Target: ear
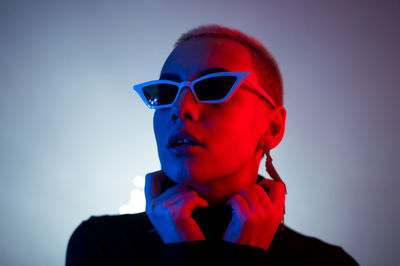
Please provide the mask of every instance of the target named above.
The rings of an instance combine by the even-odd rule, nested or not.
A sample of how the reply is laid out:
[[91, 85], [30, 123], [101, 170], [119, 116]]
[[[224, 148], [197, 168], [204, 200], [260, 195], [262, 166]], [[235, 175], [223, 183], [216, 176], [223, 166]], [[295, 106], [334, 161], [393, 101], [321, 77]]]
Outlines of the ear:
[[285, 129], [286, 111], [286, 109], [282, 106], [272, 110], [271, 118], [264, 134], [260, 140], [259, 144], [261, 147], [259, 148], [264, 148], [266, 146], [271, 150], [277, 146], [281, 141], [283, 137]]

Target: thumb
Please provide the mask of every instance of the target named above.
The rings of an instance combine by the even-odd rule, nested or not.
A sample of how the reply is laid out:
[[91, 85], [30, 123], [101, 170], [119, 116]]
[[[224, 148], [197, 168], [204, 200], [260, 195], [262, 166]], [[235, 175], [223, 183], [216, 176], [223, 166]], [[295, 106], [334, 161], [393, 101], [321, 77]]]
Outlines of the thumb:
[[184, 215], [185, 218], [190, 218], [192, 214], [193, 210], [199, 207], [208, 207], [209, 205], [209, 203], [204, 199], [198, 196], [195, 197], [187, 201], [185, 208]]

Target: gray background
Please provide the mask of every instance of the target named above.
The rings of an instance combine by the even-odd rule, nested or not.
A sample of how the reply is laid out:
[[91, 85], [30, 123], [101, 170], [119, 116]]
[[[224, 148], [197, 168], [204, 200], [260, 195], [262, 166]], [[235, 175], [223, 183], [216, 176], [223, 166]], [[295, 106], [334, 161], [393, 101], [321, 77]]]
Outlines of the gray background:
[[283, 142], [272, 153], [276, 167], [288, 186], [286, 224], [301, 232], [341, 246], [363, 265], [398, 265], [399, 215], [398, 179], [399, 139], [399, 27], [400, 1], [193, 1], [150, 0], [146, 1], [23, 1], [0, 1], [0, 125], [0, 198], [1, 218], [0, 241], [0, 265], [63, 265], [69, 236], [80, 222], [92, 215], [117, 214], [120, 206], [129, 200], [133, 177], [159, 168], [152, 128], [152, 111], [148, 110], [131, 88], [133, 84], [158, 78], [161, 66], [181, 33], [200, 24], [218, 23], [236, 28], [257, 38], [265, 44], [276, 57], [284, 77], [287, 127]]

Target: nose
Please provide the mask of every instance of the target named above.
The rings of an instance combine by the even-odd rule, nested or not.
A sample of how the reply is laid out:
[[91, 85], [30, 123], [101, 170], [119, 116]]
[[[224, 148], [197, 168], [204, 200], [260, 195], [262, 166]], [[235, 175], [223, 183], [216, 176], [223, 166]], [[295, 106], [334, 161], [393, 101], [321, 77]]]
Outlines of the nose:
[[194, 122], [198, 121], [199, 114], [198, 105], [198, 104], [194, 96], [189, 87], [184, 87], [181, 92], [178, 96], [178, 98], [171, 108], [171, 117], [172, 121], [176, 121], [179, 119], [183, 121], [185, 120], [189, 120]]

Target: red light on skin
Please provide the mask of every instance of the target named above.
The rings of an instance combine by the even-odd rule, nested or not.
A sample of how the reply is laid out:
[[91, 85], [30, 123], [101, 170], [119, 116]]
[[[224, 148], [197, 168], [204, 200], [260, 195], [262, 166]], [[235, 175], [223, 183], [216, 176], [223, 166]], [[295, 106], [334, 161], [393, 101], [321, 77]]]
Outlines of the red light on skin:
[[[172, 107], [156, 110], [154, 116], [154, 130], [162, 169], [174, 182], [189, 185], [210, 202], [221, 202], [226, 200], [241, 189], [256, 182], [259, 163], [263, 153], [264, 146], [268, 145], [271, 149], [279, 143], [283, 134], [285, 111], [283, 107], [275, 109], [264, 99], [243, 83], [227, 102], [212, 104], [197, 102], [189, 89], [184, 89]], [[172, 51], [165, 63], [161, 72], [160, 78], [173, 77], [175, 82], [189, 81], [194, 80], [212, 71], [250, 72], [249, 78], [258, 81], [251, 55], [247, 48], [240, 44], [231, 40], [218, 38], [205, 38], [186, 41]], [[196, 134], [196, 138], [207, 148], [185, 146], [174, 148], [172, 153], [169, 147], [170, 136], [184, 130]], [[270, 128], [273, 121], [275, 128]]]
[[[270, 199], [261, 186], [256, 184], [259, 165], [265, 146], [273, 148], [282, 140], [286, 110], [282, 107], [273, 109], [268, 101], [248, 87], [241, 86], [227, 102], [213, 104], [197, 102], [190, 89], [185, 88], [171, 107], [156, 110], [154, 116], [154, 129], [162, 170], [149, 177], [150, 187], [162, 187], [160, 179], [170, 179], [177, 184], [168, 187], [166, 191], [147, 192], [150, 203], [149, 215], [166, 244], [172, 241], [180, 242], [204, 239], [204, 235], [190, 215], [194, 209], [209, 205], [226, 204], [231, 205], [233, 212], [232, 222], [238, 226], [230, 225], [225, 236], [227, 242], [244, 243], [266, 249], [282, 219], [284, 198], [279, 187], [269, 184], [267, 188], [274, 196]], [[231, 40], [218, 38], [201, 38], [186, 41], [174, 49], [166, 61], [161, 72], [161, 78], [166, 73], [175, 77], [177, 82], [194, 80], [208, 71], [218, 69], [234, 72], [249, 72], [252, 79], [256, 80], [254, 66], [251, 55], [247, 48], [240, 44]], [[251, 225], [254, 230], [246, 228], [246, 217], [250, 217], [256, 223]], [[191, 133], [186, 136], [178, 136], [181, 132]], [[182, 219], [187, 222], [181, 224]], [[175, 139], [170, 137], [178, 135]]]

